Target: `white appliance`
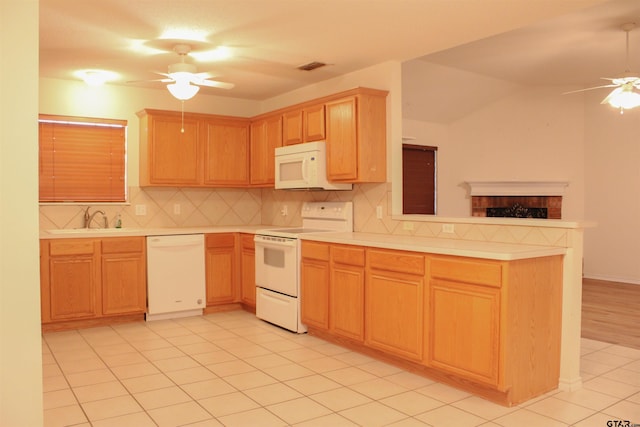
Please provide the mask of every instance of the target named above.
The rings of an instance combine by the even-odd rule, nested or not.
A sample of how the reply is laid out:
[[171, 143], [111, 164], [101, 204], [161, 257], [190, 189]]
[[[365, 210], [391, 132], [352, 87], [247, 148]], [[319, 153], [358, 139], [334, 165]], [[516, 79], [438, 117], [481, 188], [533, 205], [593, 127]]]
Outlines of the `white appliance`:
[[146, 321], [201, 315], [206, 305], [205, 262], [205, 242], [203, 233], [183, 235], [147, 236], [147, 310]]
[[254, 240], [255, 244], [256, 310], [257, 317], [297, 333], [303, 333], [308, 330], [301, 320], [300, 282], [301, 236], [306, 233], [314, 233], [334, 231], [353, 231], [353, 207], [352, 202], [309, 202], [302, 205], [302, 228], [257, 230]]
[[332, 183], [327, 180], [326, 167], [326, 141], [317, 141], [275, 148], [275, 189], [312, 189], [335, 190], [352, 190], [352, 184], [342, 183]]

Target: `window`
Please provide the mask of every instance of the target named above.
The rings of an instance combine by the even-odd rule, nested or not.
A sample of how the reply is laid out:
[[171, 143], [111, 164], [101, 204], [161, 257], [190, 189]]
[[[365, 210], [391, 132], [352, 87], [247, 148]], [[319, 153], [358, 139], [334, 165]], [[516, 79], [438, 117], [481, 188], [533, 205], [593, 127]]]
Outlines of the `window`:
[[126, 121], [119, 120], [40, 115], [39, 124], [39, 202], [126, 202]]
[[426, 146], [407, 144], [403, 144], [403, 214], [435, 214], [436, 176], [436, 157], [437, 147]]

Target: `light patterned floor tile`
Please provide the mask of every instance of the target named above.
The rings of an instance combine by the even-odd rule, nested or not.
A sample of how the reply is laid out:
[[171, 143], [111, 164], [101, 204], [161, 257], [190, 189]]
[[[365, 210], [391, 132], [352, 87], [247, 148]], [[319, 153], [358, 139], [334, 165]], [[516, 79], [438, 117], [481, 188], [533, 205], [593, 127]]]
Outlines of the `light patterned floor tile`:
[[260, 405], [241, 392], [232, 392], [234, 393], [225, 394], [198, 400], [199, 404], [215, 417], [219, 418], [223, 416], [237, 413], [258, 408]]
[[160, 371], [157, 367], [150, 362], [145, 362], [145, 363], [126, 365], [111, 368], [111, 371], [120, 379], [124, 379], [131, 378], [159, 373]]
[[43, 408], [44, 410], [74, 405], [78, 403], [75, 396], [72, 391], [68, 388], [60, 390], [52, 391], [43, 393]]
[[164, 374], [159, 373], [140, 377], [129, 378], [120, 380], [130, 393], [137, 393], [169, 387], [173, 386], [175, 384]]
[[234, 359], [229, 361], [207, 365], [207, 370], [208, 369], [215, 374], [220, 377], [225, 377], [249, 372], [256, 371], [256, 368], [242, 360], [238, 359]]
[[282, 419], [288, 424], [293, 424], [330, 414], [331, 410], [307, 397], [303, 397], [296, 399], [287, 401], [265, 407], [271, 412], [272, 412]]
[[287, 423], [270, 412], [263, 408], [259, 408], [225, 416], [219, 418], [224, 426], [232, 427], [236, 426], [241, 427], [253, 426], [268, 427], [275, 427], [286, 426]]
[[276, 379], [260, 371], [250, 371], [252, 372], [241, 373], [243, 374], [232, 375], [224, 377], [224, 380], [239, 390], [242, 390], [254, 388], [270, 384], [276, 383], [278, 381]]
[[462, 391], [444, 384], [436, 383], [414, 390], [420, 393], [446, 403], [452, 403], [466, 398], [472, 396], [469, 393]]
[[110, 382], [106, 382], [95, 384], [78, 387], [74, 387], [73, 391], [80, 403], [127, 395], [129, 394], [128, 390], [118, 381], [112, 381]]
[[194, 399], [198, 400], [219, 395], [232, 393], [238, 390], [229, 384], [222, 379], [217, 378], [212, 380], [202, 381], [183, 385], [180, 387]]
[[146, 412], [139, 412], [131, 414], [91, 422], [93, 427], [156, 427], [156, 424]]
[[563, 391], [554, 395], [554, 397], [560, 399], [582, 406], [596, 410], [601, 410], [617, 402], [619, 399], [613, 396], [584, 388], [573, 391]]
[[568, 427], [568, 424], [561, 422], [526, 409], [518, 409], [518, 410], [496, 419], [492, 421], [504, 427], [522, 426], [533, 427]]
[[526, 409], [562, 422], [568, 424], [572, 424], [592, 415], [596, 412], [594, 409], [590, 409], [551, 396], [550, 398], [544, 399], [526, 407]]
[[414, 416], [439, 407], [444, 405], [444, 403], [414, 391], [407, 391], [407, 392], [388, 397], [380, 400], [380, 402], [390, 407], [410, 416]]
[[177, 357], [167, 359], [157, 360], [152, 363], [159, 369], [163, 372], [167, 373], [172, 371], [195, 367], [199, 366], [198, 362], [191, 358], [192, 357], [185, 356], [181, 357]]
[[336, 412], [371, 402], [372, 400], [362, 394], [345, 387], [330, 390], [315, 394], [309, 396], [310, 398]]
[[343, 385], [351, 385], [364, 382], [373, 380], [378, 378], [378, 377], [368, 372], [362, 370], [356, 367], [348, 367], [324, 373], [324, 377], [325, 376]]
[[285, 384], [280, 383], [276, 383], [244, 390], [245, 394], [263, 406], [265, 406], [290, 400], [292, 400], [303, 396], [300, 393]]
[[603, 410], [602, 412], [614, 417], [618, 417], [624, 420], [630, 420], [633, 424], [640, 420], [640, 404], [632, 402], [627, 400], [623, 400]]
[[344, 410], [339, 412], [339, 414], [361, 426], [375, 427], [378, 426], [386, 426], [390, 424], [401, 420], [407, 418], [407, 415], [378, 402], [372, 402], [367, 404]]
[[192, 401], [188, 402], [154, 409], [148, 411], [150, 415], [159, 427], [174, 427], [180, 425], [184, 425], [211, 419], [211, 415], [196, 403]]
[[334, 427], [357, 427], [357, 424], [338, 414], [333, 413], [325, 416], [323, 416], [298, 423], [294, 424], [294, 427], [325, 427], [329, 426]]
[[315, 375], [313, 371], [299, 365], [290, 363], [290, 364], [283, 365], [275, 367], [262, 369], [264, 372], [280, 381], [285, 381], [299, 378], [307, 376]]
[[[443, 427], [464, 425], [466, 427], [479, 426], [487, 421], [485, 419], [449, 405], [445, 405], [440, 407], [416, 416], [414, 417], [421, 421], [434, 426]], [[519, 424], [512, 424], [512, 426], [522, 426], [533, 427], [532, 425], [524, 423]]]
[[315, 375], [307, 376], [286, 381], [284, 382], [304, 395], [308, 395], [342, 387], [339, 383], [333, 381], [321, 375]]
[[186, 384], [205, 380], [214, 379], [217, 377], [216, 375], [206, 368], [202, 366], [196, 366], [196, 367], [173, 371], [167, 372], [166, 375], [168, 377], [174, 382], [179, 385], [183, 385]]
[[96, 401], [88, 402], [81, 404], [90, 421], [92, 421], [115, 417], [143, 411], [139, 404], [134, 400], [132, 396], [127, 395]]
[[49, 409], [45, 409], [43, 413], [43, 421], [44, 427], [58, 427], [69, 426], [78, 424], [88, 421], [81, 407], [77, 404], [69, 406], [61, 407]]
[[599, 392], [619, 398], [626, 398], [640, 391], [640, 388], [607, 378], [603, 377], [596, 377], [583, 383], [583, 387], [587, 389]]
[[406, 392], [407, 389], [399, 385], [393, 383], [382, 378], [378, 378], [376, 379], [351, 385], [351, 388], [375, 400]]
[[136, 400], [147, 410], [168, 406], [191, 401], [191, 397], [180, 388], [176, 386], [172, 386], [170, 387], [147, 391], [133, 394]]

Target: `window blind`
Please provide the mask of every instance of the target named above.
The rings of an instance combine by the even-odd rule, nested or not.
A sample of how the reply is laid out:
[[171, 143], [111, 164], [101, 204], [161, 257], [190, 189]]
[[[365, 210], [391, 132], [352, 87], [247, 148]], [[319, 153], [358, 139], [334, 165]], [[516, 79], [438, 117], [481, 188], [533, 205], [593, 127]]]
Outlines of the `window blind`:
[[39, 122], [39, 202], [126, 202], [126, 120], [94, 119], [41, 115]]

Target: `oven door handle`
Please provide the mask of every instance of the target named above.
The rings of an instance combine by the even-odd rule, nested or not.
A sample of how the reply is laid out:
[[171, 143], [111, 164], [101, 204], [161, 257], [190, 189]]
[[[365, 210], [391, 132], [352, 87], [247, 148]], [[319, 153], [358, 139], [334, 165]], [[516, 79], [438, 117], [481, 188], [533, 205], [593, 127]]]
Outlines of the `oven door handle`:
[[295, 248], [297, 244], [297, 240], [290, 240], [274, 242], [270, 241], [260, 240], [255, 240], [256, 247], [262, 247], [278, 249], [278, 248], [282, 249], [289, 248]]

